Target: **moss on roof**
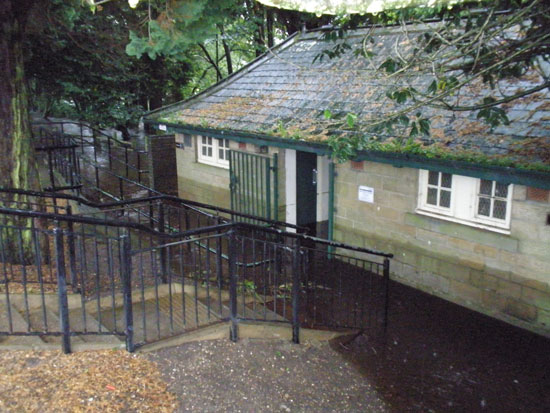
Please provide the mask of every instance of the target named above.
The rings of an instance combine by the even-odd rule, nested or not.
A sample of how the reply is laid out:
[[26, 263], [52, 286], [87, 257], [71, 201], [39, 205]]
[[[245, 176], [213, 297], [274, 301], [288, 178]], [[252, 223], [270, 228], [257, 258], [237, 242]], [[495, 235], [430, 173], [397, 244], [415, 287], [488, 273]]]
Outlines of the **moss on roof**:
[[[264, 57], [204, 93], [183, 102], [150, 115], [149, 119], [174, 124], [271, 136], [305, 141], [336, 144], [333, 138], [341, 142], [360, 138], [365, 142], [360, 150], [408, 152], [431, 157], [457, 159], [486, 164], [493, 164], [546, 171], [550, 169], [550, 93], [541, 91], [505, 104], [511, 123], [492, 128], [476, 118], [476, 114], [471, 112], [454, 112], [432, 108], [424, 108], [424, 116], [431, 120], [431, 135], [412, 141], [399, 135], [366, 134], [367, 127], [382, 116], [400, 107], [385, 97], [389, 85], [399, 87], [404, 81], [420, 90], [425, 88], [433, 79], [426, 75], [406, 74], [407, 78], [381, 76], [375, 69], [395, 48], [395, 43], [406, 49], [413, 47], [400, 30], [386, 28], [373, 31], [374, 50], [378, 54], [370, 60], [354, 54], [351, 50], [333, 59], [313, 60], [328, 47], [318, 31], [295, 37]], [[457, 98], [463, 106], [475, 103], [488, 94], [488, 86], [480, 81], [465, 87]], [[509, 95], [528, 88], [540, 81], [538, 74], [530, 73], [521, 78], [508, 81], [500, 94]], [[359, 30], [351, 33], [347, 41], [352, 47], [359, 46], [365, 32]], [[352, 129], [341, 120], [348, 112], [358, 115]], [[327, 120], [323, 114], [326, 109], [334, 116]]]

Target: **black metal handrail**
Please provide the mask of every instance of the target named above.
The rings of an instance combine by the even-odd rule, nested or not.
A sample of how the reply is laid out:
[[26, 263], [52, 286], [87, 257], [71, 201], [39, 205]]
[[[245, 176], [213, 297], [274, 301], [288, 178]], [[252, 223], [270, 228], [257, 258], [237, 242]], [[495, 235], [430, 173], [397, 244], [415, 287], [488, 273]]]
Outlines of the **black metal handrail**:
[[[82, 127], [87, 128], [92, 131], [112, 140], [119, 144], [127, 146], [128, 144], [127, 142], [119, 140], [118, 138], [115, 138], [105, 133], [99, 129], [95, 127], [80, 121], [36, 121], [31, 123], [34, 125], [62, 125], [68, 124], [77, 125]], [[65, 132], [62, 127], [61, 134], [71, 135]]]
[[162, 238], [170, 238], [175, 239], [217, 231], [235, 229], [242, 229], [268, 233], [304, 241], [308, 241], [327, 246], [365, 253], [386, 258], [393, 258], [393, 254], [365, 248], [353, 246], [348, 244], [332, 241], [297, 233], [283, 231], [278, 229], [270, 228], [249, 223], [237, 222], [232, 222], [183, 231], [176, 233], [161, 232], [142, 224], [116, 220], [92, 218], [75, 215], [58, 214], [45, 212], [32, 211], [13, 209], [0, 207], [0, 214], [13, 215], [27, 217], [44, 218], [48, 218], [55, 221], [109, 226], [123, 228], [129, 228], [144, 231]]
[[[17, 189], [13, 188], [0, 188], [0, 193], [8, 193], [47, 198], [53, 198], [70, 200], [95, 208], [109, 208], [120, 207], [161, 200], [175, 202], [185, 207], [196, 208], [200, 208], [213, 211], [217, 214], [210, 217], [215, 217], [220, 214], [225, 214], [258, 221], [263, 222], [272, 226], [291, 228], [302, 232], [306, 232], [307, 228], [284, 222], [263, 218], [248, 214], [234, 211], [226, 208], [214, 206], [195, 201], [183, 199], [172, 195], [161, 194], [148, 197], [130, 199], [105, 203], [97, 203], [78, 196], [67, 194], [51, 192], [43, 192]], [[203, 211], [197, 210], [197, 212], [205, 213]]]
[[[157, 229], [140, 223], [71, 215], [69, 205], [65, 214], [5, 208], [0, 208], [0, 214], [30, 218], [19, 226], [12, 220], [4, 220], [0, 227], [0, 278], [7, 305], [9, 330], [0, 333], [10, 335], [31, 335], [38, 322], [43, 335], [61, 335], [64, 352], [71, 352], [71, 335], [100, 334], [125, 336], [128, 351], [147, 343], [165, 337], [160, 328], [169, 328], [171, 334], [182, 332], [215, 320], [229, 320], [231, 324], [230, 338], [238, 340], [238, 322], [249, 320], [262, 322], [275, 321], [291, 324], [294, 342], [298, 343], [301, 323], [311, 326], [364, 329], [379, 323], [387, 325], [389, 272], [391, 254], [244, 222], [217, 223], [177, 232], [164, 232], [165, 222], [161, 213]], [[48, 306], [52, 297], [46, 297], [44, 288], [47, 283], [58, 294], [59, 329], [48, 325]], [[69, 300], [82, 318], [78, 325], [71, 326]], [[31, 241], [34, 254], [25, 259], [23, 233]], [[25, 319], [11, 317], [11, 304]], [[90, 331], [85, 317], [89, 317], [98, 324]], [[134, 339], [134, 322], [144, 325]], [[330, 251], [335, 248], [353, 253], [348, 256]], [[22, 288], [23, 294], [12, 290], [12, 286]], [[363, 253], [380, 258], [362, 257], [356, 253]], [[23, 265], [26, 259], [32, 259], [33, 265]], [[140, 236], [135, 231], [143, 231], [147, 237]], [[123, 312], [116, 313], [122, 302]], [[109, 322], [108, 327], [102, 327], [102, 322]], [[134, 303], [138, 317], [134, 319]], [[187, 307], [186, 300], [191, 300], [191, 307]], [[225, 252], [227, 263], [221, 261]], [[48, 246], [52, 240], [54, 252]], [[28, 283], [35, 283], [34, 291]], [[20, 323], [15, 329], [12, 322]], [[69, 297], [69, 287], [74, 295]]]

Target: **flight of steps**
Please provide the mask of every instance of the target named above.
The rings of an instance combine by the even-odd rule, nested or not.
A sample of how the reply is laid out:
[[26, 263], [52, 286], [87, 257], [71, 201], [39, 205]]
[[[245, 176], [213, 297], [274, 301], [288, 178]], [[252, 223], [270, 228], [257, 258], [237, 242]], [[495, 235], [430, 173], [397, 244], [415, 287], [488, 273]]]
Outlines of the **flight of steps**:
[[[38, 294], [28, 294], [26, 300], [23, 294], [10, 294], [9, 307], [5, 296], [0, 298], [0, 332], [10, 332], [10, 315], [11, 317], [11, 331], [15, 333], [34, 333], [39, 335], [0, 335], [0, 349], [34, 349], [38, 350], [53, 349], [61, 349], [61, 335], [39, 334], [44, 332], [57, 333], [61, 332], [57, 300], [57, 294], [45, 294], [44, 299]], [[123, 339], [113, 335], [83, 335], [71, 336], [71, 346], [73, 350], [120, 348], [124, 346]], [[69, 319], [71, 331], [80, 332], [86, 331], [91, 333], [104, 332], [110, 331], [97, 321], [93, 313], [86, 312], [86, 323], [82, 317], [82, 308], [74, 307], [69, 310]], [[71, 301], [76, 302], [75, 296]]]
[[[134, 332], [134, 342], [139, 344], [155, 342], [217, 323], [229, 318], [229, 295], [227, 291], [187, 285], [174, 283], [148, 287], [142, 290], [134, 290], [132, 295]], [[61, 332], [56, 294], [45, 294], [43, 299], [40, 294], [28, 294], [26, 300], [24, 294], [10, 294], [9, 308], [4, 294], [0, 298], [0, 332], [10, 331], [9, 326], [8, 307], [11, 314], [12, 332]], [[115, 331], [122, 332], [125, 328], [125, 318], [122, 295], [118, 294], [102, 297], [99, 306], [96, 299], [83, 303], [79, 294], [68, 294], [70, 328], [72, 332], [107, 333]], [[0, 349], [61, 349], [61, 336], [43, 334], [30, 336], [0, 335]], [[238, 294], [237, 305], [238, 317], [271, 321], [284, 321], [282, 317], [270, 310], [259, 297], [248, 294]], [[123, 348], [125, 344], [124, 336], [92, 334], [88, 335], [71, 335], [71, 350]]]

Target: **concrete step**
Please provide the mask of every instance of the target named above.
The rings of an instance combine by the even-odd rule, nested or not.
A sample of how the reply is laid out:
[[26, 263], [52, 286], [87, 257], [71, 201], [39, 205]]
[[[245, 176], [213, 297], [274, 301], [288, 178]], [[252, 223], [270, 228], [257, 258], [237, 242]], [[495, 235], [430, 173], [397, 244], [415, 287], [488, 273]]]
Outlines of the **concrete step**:
[[[269, 308], [270, 304], [273, 308], [273, 303], [270, 301], [264, 303], [262, 297], [257, 297], [255, 298], [249, 295], [245, 296], [239, 295], [237, 301], [237, 315], [239, 318], [271, 321], [287, 321], [291, 319], [291, 314], [290, 310], [287, 310], [286, 318], [281, 316]], [[220, 318], [228, 318], [230, 315], [230, 303], [228, 299], [224, 300], [220, 303], [218, 295], [212, 295], [209, 297], [201, 297], [200, 300], [205, 306], [209, 305], [213, 313]], [[279, 303], [280, 308], [281, 303]]]
[[[107, 327], [96, 319], [97, 315], [92, 313], [86, 312], [84, 321], [83, 312], [81, 308], [77, 308], [69, 311], [69, 321], [72, 331], [89, 332], [93, 333], [100, 332], [109, 332], [115, 330]], [[78, 336], [84, 343], [95, 343], [116, 346], [120, 346], [123, 342], [122, 338], [112, 335], [100, 335], [92, 334], [90, 335], [82, 335]], [[119, 331], [123, 330], [123, 324], [121, 324], [116, 326]]]
[[[145, 300], [137, 300], [137, 294], [133, 295], [134, 340], [138, 342], [153, 341], [168, 337], [218, 322], [219, 318], [212, 310], [209, 314], [207, 307], [199, 300], [195, 300], [193, 296], [179, 292], [174, 292], [170, 295], [159, 294], [158, 299], [147, 294]], [[115, 320], [118, 326], [124, 326], [124, 312], [122, 306], [115, 309], [116, 318], [113, 318], [112, 309], [104, 310], [102, 314], [103, 323], [108, 329], [113, 329]]]
[[[57, 314], [49, 307], [45, 307], [46, 319], [46, 323], [44, 323], [44, 312], [42, 309], [34, 311], [30, 313], [31, 326], [33, 331], [61, 332], [60, 320]], [[56, 344], [61, 344], [61, 336], [42, 335], [41, 338], [45, 343]], [[71, 337], [71, 342], [83, 342], [83, 340], [76, 336]]]
[[[21, 333], [26, 333], [32, 330], [28, 322], [14, 306], [10, 304], [8, 313], [8, 306], [5, 297], [0, 298], [0, 331], [9, 332], [10, 319], [11, 317], [12, 332]], [[45, 342], [38, 336], [6, 336], [2, 335], [0, 338], [0, 347], [7, 349], [18, 349], [41, 348], [44, 346]]]
[[[226, 290], [220, 291], [214, 287], [207, 290], [202, 286], [174, 284], [148, 287], [142, 291], [135, 289], [132, 295], [134, 328], [134, 342], [139, 343], [157, 341], [218, 323], [229, 317], [229, 296]], [[122, 294], [118, 293], [113, 297], [103, 297], [100, 308], [95, 300], [82, 303], [80, 296], [76, 294], [69, 294], [69, 322], [72, 331], [93, 333], [118, 331], [123, 332], [125, 328], [125, 317], [123, 305]], [[42, 299], [36, 294], [26, 298], [14, 295], [12, 315], [14, 322], [14, 331], [27, 332], [29, 324], [24, 316], [26, 307], [25, 303], [29, 303], [30, 330], [38, 332], [60, 332], [59, 318], [56, 295], [49, 295]], [[270, 303], [264, 303], [262, 297], [247, 293], [238, 295], [237, 303], [238, 317], [243, 318], [273, 321], [286, 321], [270, 309]], [[124, 344], [124, 338], [120, 336], [96, 334], [71, 336], [71, 342], [74, 348], [90, 346], [119, 347]], [[12, 342], [23, 347], [44, 347], [44, 345], [61, 345], [61, 336], [27, 337], [8, 337]], [[7, 306], [0, 302], [0, 331], [8, 331], [7, 318]], [[45, 310], [47, 323], [43, 322]], [[43, 300], [46, 304], [44, 311]]]

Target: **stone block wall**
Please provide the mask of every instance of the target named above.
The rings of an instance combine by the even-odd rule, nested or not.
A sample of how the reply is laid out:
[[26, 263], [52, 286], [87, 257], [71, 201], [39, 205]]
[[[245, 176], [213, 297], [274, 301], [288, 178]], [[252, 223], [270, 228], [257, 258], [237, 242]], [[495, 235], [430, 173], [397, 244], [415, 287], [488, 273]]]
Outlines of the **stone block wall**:
[[[368, 162], [338, 165], [335, 183], [335, 239], [352, 244], [394, 253], [396, 258], [391, 261], [392, 278], [446, 299], [511, 323], [550, 336], [550, 227], [547, 223], [550, 206], [548, 194], [514, 184], [511, 217], [511, 233], [507, 235], [423, 215], [416, 213], [419, 170]], [[358, 185], [374, 187], [374, 203], [366, 203], [358, 200]]]

